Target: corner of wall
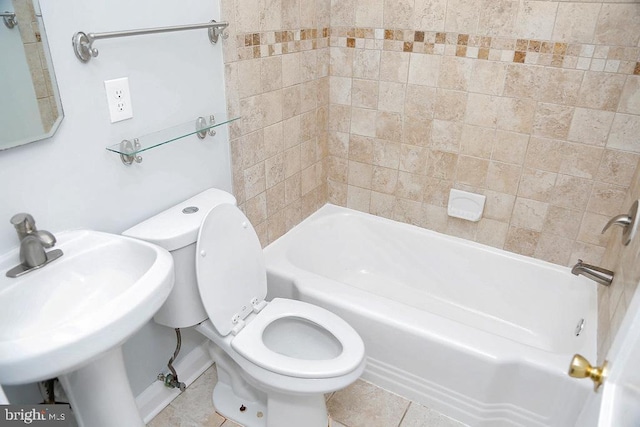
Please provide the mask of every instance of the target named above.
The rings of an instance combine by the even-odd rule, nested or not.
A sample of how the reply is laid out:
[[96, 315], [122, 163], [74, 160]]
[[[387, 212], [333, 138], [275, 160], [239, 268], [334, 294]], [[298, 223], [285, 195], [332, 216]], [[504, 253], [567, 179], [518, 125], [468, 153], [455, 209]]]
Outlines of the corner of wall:
[[230, 136], [233, 182], [233, 190], [239, 205], [254, 225], [263, 246], [275, 240], [321, 206], [327, 201], [326, 168], [328, 148], [329, 58], [328, 45], [329, 27], [329, 12], [327, 1], [305, 5], [278, 3], [278, 7], [263, 9], [257, 1], [241, 2], [226, 0], [222, 1], [222, 17], [230, 22], [229, 35], [224, 48], [228, 112], [242, 117], [230, 127]]

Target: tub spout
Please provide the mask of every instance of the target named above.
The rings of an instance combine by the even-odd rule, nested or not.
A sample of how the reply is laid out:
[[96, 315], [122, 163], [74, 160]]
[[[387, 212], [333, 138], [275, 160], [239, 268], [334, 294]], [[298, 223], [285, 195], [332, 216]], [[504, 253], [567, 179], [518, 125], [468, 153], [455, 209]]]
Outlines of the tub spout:
[[573, 267], [571, 271], [573, 275], [582, 275], [601, 284], [605, 286], [610, 286], [612, 282], [614, 276], [614, 272], [606, 269], [588, 264], [583, 263], [583, 261], [579, 259], [577, 263]]

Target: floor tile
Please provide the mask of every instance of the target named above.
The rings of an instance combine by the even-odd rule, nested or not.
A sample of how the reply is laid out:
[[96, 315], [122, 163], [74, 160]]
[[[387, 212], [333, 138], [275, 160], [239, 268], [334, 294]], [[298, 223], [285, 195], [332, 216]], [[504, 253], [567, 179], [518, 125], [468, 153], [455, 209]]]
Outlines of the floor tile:
[[[327, 395], [327, 404], [331, 418], [329, 427], [464, 427], [464, 425], [433, 410], [407, 400], [367, 382], [359, 380], [347, 388]], [[212, 391], [217, 379], [214, 365], [202, 375], [149, 423], [147, 427], [242, 427], [241, 425], [226, 419], [214, 411], [211, 399]]]
[[177, 412], [173, 406], [169, 405], [155, 417], [151, 421], [147, 426], [150, 427], [200, 427], [201, 423], [191, 419], [186, 413], [181, 412]]
[[348, 427], [394, 427], [398, 426], [410, 403], [408, 400], [361, 380], [360, 380], [343, 390], [337, 391], [328, 402], [328, 409], [332, 418]]
[[399, 427], [423, 427], [427, 426], [432, 427], [465, 427], [465, 425], [436, 411], [413, 402], [412, 401]]
[[213, 365], [195, 381], [187, 390], [175, 399], [171, 404], [178, 412], [189, 414], [190, 418], [200, 423], [204, 426], [218, 427], [224, 422], [225, 418], [216, 413], [212, 401], [213, 388], [217, 382], [217, 371]]
[[217, 374], [214, 366], [212, 366], [195, 381], [167, 407], [162, 411], [149, 423], [149, 427], [221, 427], [225, 421], [225, 418], [215, 412], [212, 401], [212, 396], [213, 388], [217, 381]]

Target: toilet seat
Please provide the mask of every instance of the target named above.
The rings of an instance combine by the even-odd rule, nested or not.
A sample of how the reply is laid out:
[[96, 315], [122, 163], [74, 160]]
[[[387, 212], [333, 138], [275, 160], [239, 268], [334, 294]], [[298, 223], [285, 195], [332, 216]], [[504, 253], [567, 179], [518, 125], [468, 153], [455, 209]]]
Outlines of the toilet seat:
[[[333, 313], [329, 311], [311, 304], [295, 300], [276, 298], [257, 314], [231, 341], [231, 347], [239, 354], [256, 365], [275, 373], [300, 378], [326, 378], [342, 376], [354, 370], [362, 363], [364, 356], [364, 345], [360, 337], [348, 323]], [[275, 321], [287, 317], [303, 319], [324, 329], [335, 337], [342, 347], [342, 351], [337, 357], [328, 359], [303, 359], [287, 356], [276, 352], [267, 347], [263, 339], [264, 330]]]

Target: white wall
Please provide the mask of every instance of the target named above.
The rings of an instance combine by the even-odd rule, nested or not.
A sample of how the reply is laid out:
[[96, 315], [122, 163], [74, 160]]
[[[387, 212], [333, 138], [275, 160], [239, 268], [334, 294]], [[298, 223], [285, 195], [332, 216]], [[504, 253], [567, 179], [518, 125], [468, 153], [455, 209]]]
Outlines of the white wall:
[[[53, 138], [0, 153], [0, 254], [14, 247], [19, 243], [9, 220], [15, 212], [33, 213], [39, 227], [55, 232], [63, 229], [86, 228], [117, 233], [158, 212], [209, 187], [216, 187], [230, 191], [231, 182], [227, 127], [218, 128], [218, 136], [201, 141], [194, 136], [143, 153], [144, 163], [124, 166], [117, 155], [106, 151], [105, 146], [191, 120], [201, 115], [225, 111], [222, 48], [209, 43], [205, 30], [199, 30], [96, 41], [100, 55], [85, 65], [77, 60], [71, 48], [71, 37], [76, 31], [97, 32], [207, 22], [220, 17], [218, 2], [207, 0], [113, 0], [106, 2], [79, 0], [40, 0], [66, 118]], [[174, 331], [154, 324], [149, 324], [125, 345], [125, 357], [135, 395], [150, 384], [172, 354], [174, 343]], [[133, 119], [111, 125], [102, 81], [125, 76], [129, 77], [134, 115]], [[196, 334], [188, 334], [182, 347], [186, 352], [201, 339]]]

